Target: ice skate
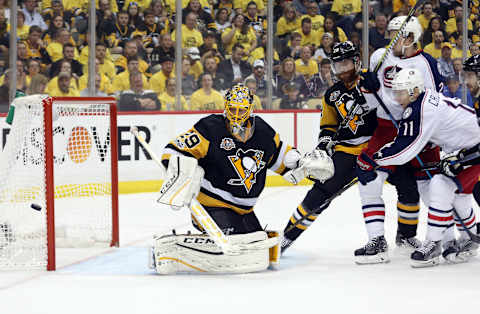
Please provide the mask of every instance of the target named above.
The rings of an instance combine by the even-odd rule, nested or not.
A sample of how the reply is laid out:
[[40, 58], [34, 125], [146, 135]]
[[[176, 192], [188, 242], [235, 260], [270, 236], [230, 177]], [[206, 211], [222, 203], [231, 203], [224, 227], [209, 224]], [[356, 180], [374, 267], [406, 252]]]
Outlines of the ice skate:
[[355, 250], [354, 254], [355, 256], [355, 263], [362, 265], [365, 264], [372, 264], [385, 263], [389, 262], [388, 249], [388, 245], [384, 236], [379, 236], [373, 238], [363, 247], [359, 249]]
[[420, 248], [414, 251], [411, 255], [411, 266], [415, 268], [428, 267], [435, 266], [440, 263], [440, 256], [442, 252], [441, 241], [425, 241]]
[[405, 255], [410, 254], [416, 250], [421, 247], [421, 241], [416, 238], [417, 237], [412, 237], [408, 238], [403, 235], [399, 233], [397, 233], [396, 238], [396, 249], [395, 251], [402, 255]]

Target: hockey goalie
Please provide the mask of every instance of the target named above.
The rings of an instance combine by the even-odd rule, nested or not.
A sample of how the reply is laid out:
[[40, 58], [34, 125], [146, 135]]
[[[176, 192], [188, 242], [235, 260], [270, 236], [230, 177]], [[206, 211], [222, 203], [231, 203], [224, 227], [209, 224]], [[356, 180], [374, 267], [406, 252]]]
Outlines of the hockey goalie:
[[244, 273], [266, 270], [270, 266], [275, 269], [278, 265], [281, 236], [280, 232], [264, 230], [254, 212], [254, 207], [265, 186], [267, 169], [274, 171], [293, 183], [297, 183], [308, 175], [322, 181], [330, 178], [334, 172], [333, 163], [329, 156], [320, 151], [314, 151], [303, 156], [297, 150], [281, 140], [279, 134], [261, 118], [253, 114], [253, 96], [249, 89], [240, 84], [229, 90], [225, 97], [225, 109], [223, 114], [212, 114], [200, 120], [188, 131], [180, 135], [166, 146], [161, 161], [154, 157], [160, 163], [167, 167], [165, 179], [160, 191], [159, 202], [177, 209], [186, 206], [191, 209], [193, 226], [202, 233], [180, 235], [172, 234], [155, 237], [152, 249], [150, 266], [160, 274], [170, 274], [180, 272]]

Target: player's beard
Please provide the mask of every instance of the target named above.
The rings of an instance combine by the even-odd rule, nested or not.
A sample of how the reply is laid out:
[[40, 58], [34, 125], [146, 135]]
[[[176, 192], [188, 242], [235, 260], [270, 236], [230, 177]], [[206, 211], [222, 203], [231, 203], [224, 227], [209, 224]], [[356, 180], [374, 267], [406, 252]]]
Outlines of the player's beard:
[[347, 88], [350, 88], [355, 82], [357, 78], [357, 74], [355, 69], [352, 69], [352, 70], [338, 74], [338, 78], [342, 81]]

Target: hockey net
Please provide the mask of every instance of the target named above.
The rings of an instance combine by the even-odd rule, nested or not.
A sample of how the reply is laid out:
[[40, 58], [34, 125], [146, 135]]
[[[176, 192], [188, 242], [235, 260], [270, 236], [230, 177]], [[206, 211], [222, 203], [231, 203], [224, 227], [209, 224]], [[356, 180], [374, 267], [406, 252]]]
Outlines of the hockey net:
[[56, 247], [118, 246], [118, 195], [116, 107], [114, 98], [54, 98], [43, 95], [35, 95], [15, 99], [13, 122], [0, 159], [0, 269], [55, 269]]

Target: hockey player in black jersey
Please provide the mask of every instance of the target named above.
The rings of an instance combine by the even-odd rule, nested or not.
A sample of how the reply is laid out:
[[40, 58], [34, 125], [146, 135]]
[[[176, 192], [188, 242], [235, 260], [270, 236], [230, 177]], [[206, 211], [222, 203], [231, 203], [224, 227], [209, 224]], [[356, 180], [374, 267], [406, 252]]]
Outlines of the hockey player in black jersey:
[[[320, 126], [320, 131], [317, 149], [325, 151], [332, 159], [335, 166], [334, 176], [324, 182], [316, 181], [302, 202], [298, 206], [286, 226], [281, 249], [283, 253], [315, 220], [321, 212], [330, 205], [324, 202], [357, 176], [355, 169], [357, 157], [366, 146], [377, 125], [376, 110], [368, 107], [365, 99], [359, 89], [358, 84], [361, 68], [360, 53], [350, 41], [335, 44], [331, 56], [332, 68], [339, 81], [327, 90], [323, 98], [323, 108]], [[290, 228], [300, 219], [312, 211], [316, 211], [294, 227]], [[357, 108], [352, 110], [352, 106]]]
[[[480, 124], [480, 55], [476, 55], [469, 58], [464, 62], [463, 67], [466, 85], [470, 92], [473, 100], [474, 106], [479, 124]], [[475, 185], [472, 193], [477, 203], [480, 207], [480, 182]], [[477, 225], [477, 231], [480, 235], [480, 222]]]
[[[303, 177], [296, 177], [300, 180], [307, 175], [317, 178], [329, 178], [333, 173], [333, 164], [329, 156], [314, 152], [303, 157], [297, 150], [281, 140], [278, 133], [260, 117], [253, 114], [253, 96], [249, 89], [240, 84], [229, 90], [225, 97], [225, 109], [223, 114], [212, 114], [198, 121], [191, 129], [175, 138], [165, 147], [162, 162], [167, 168], [167, 174], [161, 189], [159, 202], [173, 206], [190, 206], [192, 213], [192, 221], [197, 230], [207, 232], [210, 237], [205, 240], [205, 235], [193, 235], [189, 238], [184, 235], [168, 235], [157, 238], [153, 251], [153, 267], [160, 273], [169, 273], [188, 270], [199, 270], [213, 272], [246, 272], [264, 269], [268, 266], [268, 247], [264, 258], [264, 248], [252, 250], [244, 247], [258, 246], [266, 237], [264, 230], [254, 212], [254, 207], [266, 184], [267, 168], [279, 174], [303, 173]], [[210, 232], [211, 220], [218, 226], [218, 232]], [[211, 244], [219, 237], [226, 241], [216, 246]], [[203, 220], [198, 218], [197, 209], [206, 213]], [[243, 249], [238, 250], [238, 242]], [[270, 253], [275, 259], [275, 252]], [[179, 202], [171, 201], [181, 198]]]

